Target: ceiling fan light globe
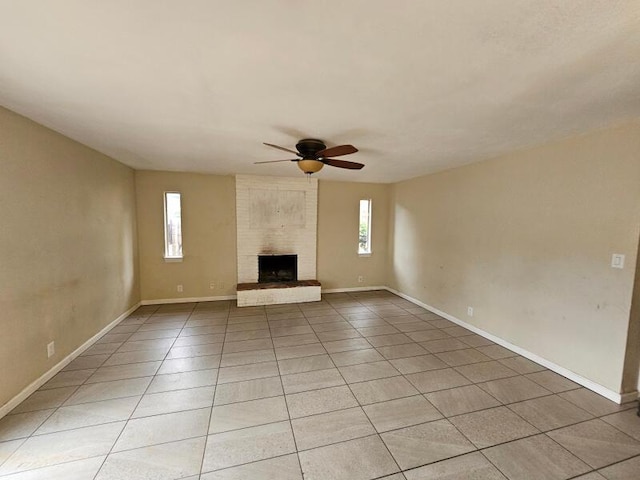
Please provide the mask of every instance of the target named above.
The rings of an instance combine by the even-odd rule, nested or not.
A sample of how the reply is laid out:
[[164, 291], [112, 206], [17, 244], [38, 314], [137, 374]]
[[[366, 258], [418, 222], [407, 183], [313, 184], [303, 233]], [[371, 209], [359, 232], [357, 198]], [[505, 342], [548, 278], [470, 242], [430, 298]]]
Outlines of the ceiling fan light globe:
[[319, 171], [324, 167], [324, 163], [318, 160], [312, 159], [302, 159], [297, 162], [299, 168], [306, 174], [311, 174], [315, 173]]

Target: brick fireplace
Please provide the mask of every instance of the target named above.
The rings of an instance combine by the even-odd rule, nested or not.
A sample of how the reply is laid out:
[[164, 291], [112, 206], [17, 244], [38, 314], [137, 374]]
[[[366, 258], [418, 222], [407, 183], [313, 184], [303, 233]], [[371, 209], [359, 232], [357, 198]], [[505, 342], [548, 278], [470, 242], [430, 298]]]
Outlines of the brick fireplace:
[[[317, 208], [317, 179], [236, 175], [237, 252], [238, 284], [243, 286], [238, 288], [238, 305], [262, 305], [320, 300], [320, 287], [316, 280]], [[295, 267], [297, 285], [292, 284], [291, 278], [284, 279], [272, 278], [270, 282], [260, 276], [261, 257], [267, 264], [276, 257], [296, 260]], [[271, 269], [271, 277], [276, 277], [284, 269]], [[257, 284], [261, 282], [260, 287], [248, 288], [246, 284]], [[268, 284], [280, 282], [284, 284], [267, 288]]]

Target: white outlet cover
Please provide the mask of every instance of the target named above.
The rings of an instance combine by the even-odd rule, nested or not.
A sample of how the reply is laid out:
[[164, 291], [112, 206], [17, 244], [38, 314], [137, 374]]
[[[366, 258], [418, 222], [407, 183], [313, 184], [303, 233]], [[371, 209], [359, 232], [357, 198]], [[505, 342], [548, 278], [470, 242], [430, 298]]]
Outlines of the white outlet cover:
[[468, 307], [467, 311], [467, 315], [469, 316], [473, 316], [473, 307]]
[[49, 358], [55, 354], [55, 342], [50, 342], [47, 346], [47, 352], [48, 358]]
[[183, 290], [183, 285], [177, 285], [177, 290], [178, 292], [182, 292]]
[[623, 254], [612, 254], [611, 266], [612, 268], [616, 268], [623, 269], [624, 267], [625, 255]]

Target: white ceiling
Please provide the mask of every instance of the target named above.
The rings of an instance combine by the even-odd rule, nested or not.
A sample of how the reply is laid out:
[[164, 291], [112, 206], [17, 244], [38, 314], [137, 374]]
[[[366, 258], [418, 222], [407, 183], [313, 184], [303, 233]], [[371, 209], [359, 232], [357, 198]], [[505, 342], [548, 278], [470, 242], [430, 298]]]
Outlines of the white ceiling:
[[226, 174], [303, 175], [291, 162], [253, 166], [253, 162], [292, 157], [262, 145], [263, 141], [292, 148], [301, 137], [323, 138], [329, 146], [351, 142], [361, 152], [342, 158], [367, 164], [361, 172], [325, 167], [317, 176], [337, 180], [391, 182], [488, 158], [496, 155], [640, 116], [640, 0], [228, 0], [0, 0], [0, 104], [136, 168]]

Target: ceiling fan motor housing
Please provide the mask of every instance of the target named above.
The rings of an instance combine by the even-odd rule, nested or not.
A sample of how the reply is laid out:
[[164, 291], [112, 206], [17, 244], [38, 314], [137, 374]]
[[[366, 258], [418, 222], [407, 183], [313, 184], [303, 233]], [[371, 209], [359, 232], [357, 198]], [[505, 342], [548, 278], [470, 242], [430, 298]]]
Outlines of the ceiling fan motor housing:
[[321, 151], [326, 149], [326, 145], [322, 140], [314, 139], [302, 139], [296, 144], [296, 148], [301, 155], [302, 155], [304, 159], [317, 159], [317, 153]]

